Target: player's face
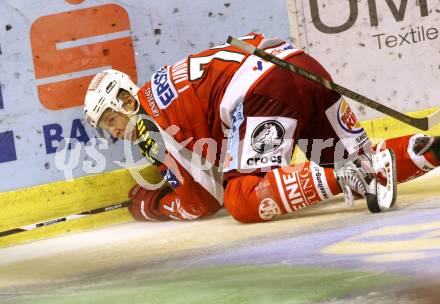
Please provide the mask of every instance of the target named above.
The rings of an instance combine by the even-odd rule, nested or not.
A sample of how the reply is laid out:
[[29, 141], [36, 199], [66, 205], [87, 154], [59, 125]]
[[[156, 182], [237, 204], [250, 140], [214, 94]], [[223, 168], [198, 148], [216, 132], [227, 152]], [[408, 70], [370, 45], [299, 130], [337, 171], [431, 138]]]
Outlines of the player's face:
[[[98, 127], [102, 128], [109, 132], [113, 137], [121, 139], [125, 139], [129, 140], [133, 142], [136, 140], [136, 134], [134, 128], [131, 134], [130, 138], [125, 138], [125, 130], [129, 121], [130, 117], [125, 114], [121, 113], [109, 108], [103, 114], [100, 119], [98, 123]], [[121, 89], [118, 93], [117, 98], [123, 102], [123, 109], [129, 112], [135, 111], [137, 103], [134, 97], [127, 91]]]
[[114, 137], [120, 139], [125, 139], [129, 140], [133, 142], [136, 140], [135, 128], [134, 127], [130, 138], [125, 138], [125, 130], [129, 121], [129, 117], [125, 114], [121, 113], [109, 108], [109, 109], [105, 110], [99, 121], [98, 126], [103, 129], [110, 133]]

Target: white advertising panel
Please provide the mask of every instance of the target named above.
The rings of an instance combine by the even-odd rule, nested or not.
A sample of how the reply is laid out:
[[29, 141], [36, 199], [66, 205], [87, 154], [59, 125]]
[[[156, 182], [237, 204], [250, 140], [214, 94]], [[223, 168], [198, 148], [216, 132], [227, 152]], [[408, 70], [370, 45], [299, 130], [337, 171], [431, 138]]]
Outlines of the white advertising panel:
[[[299, 11], [298, 22], [301, 43], [311, 55], [318, 59], [329, 72], [337, 83], [400, 111], [406, 112], [440, 106], [440, 2], [436, 0], [352, 0], [345, 1], [329, 0], [306, 0], [295, 2]], [[360, 120], [378, 117], [382, 115], [352, 101], [352, 105]]]

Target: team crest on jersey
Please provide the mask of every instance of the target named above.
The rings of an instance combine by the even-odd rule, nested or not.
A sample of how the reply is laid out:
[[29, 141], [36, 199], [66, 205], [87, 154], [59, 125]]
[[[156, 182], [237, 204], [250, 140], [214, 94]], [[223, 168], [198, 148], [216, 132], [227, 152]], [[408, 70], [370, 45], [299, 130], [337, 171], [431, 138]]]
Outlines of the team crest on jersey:
[[284, 128], [278, 121], [274, 120], [269, 120], [261, 123], [256, 127], [252, 133], [252, 137], [251, 142], [253, 148], [257, 153], [264, 154], [268, 153], [275, 150], [282, 144], [285, 132]]
[[175, 88], [169, 76], [169, 71], [167, 67], [162, 67], [152, 76], [151, 81], [151, 85], [153, 93], [154, 98], [157, 102], [160, 109], [165, 109], [171, 104], [173, 100], [177, 98], [177, 93]]
[[355, 134], [359, 134], [363, 132], [364, 132], [364, 130], [354, 114], [351, 109], [348, 103], [343, 99], [341, 100], [338, 110], [338, 114], [337, 116], [338, 122], [342, 129], [349, 133]]
[[259, 211], [260, 218], [264, 220], [270, 220], [276, 216], [282, 214], [280, 209], [275, 201], [269, 198], [265, 198], [267, 199], [264, 199], [260, 202]]

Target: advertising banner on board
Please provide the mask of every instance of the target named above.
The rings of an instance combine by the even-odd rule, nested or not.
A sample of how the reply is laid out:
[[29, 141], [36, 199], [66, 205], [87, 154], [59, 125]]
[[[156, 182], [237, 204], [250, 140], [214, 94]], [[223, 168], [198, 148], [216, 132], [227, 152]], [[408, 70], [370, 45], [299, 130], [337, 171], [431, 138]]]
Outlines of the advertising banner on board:
[[[97, 133], [85, 124], [82, 109], [83, 99], [89, 82], [95, 74], [107, 68], [119, 69], [128, 74], [140, 85], [147, 81], [160, 66], [174, 63], [187, 55], [224, 43], [229, 35], [241, 36], [251, 31], [258, 31], [288, 39], [289, 33], [285, 0], [263, 1], [242, 0], [214, 1], [201, 0], [191, 1], [156, 1], [34, 0], [0, 1], [0, 188], [1, 192], [64, 180], [66, 168], [71, 171], [68, 179], [121, 168], [116, 162], [125, 162], [122, 143], [109, 137], [103, 141], [96, 140]], [[67, 155], [56, 157], [60, 144], [68, 137], [75, 142], [65, 151], [79, 151], [76, 158]]]

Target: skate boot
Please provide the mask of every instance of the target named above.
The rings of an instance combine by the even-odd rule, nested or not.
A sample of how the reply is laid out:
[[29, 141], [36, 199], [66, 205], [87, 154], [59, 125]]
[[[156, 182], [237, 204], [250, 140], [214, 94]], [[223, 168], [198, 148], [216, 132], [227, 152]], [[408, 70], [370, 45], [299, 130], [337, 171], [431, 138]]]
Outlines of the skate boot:
[[346, 163], [335, 168], [335, 174], [338, 182], [344, 194], [345, 200], [352, 207], [354, 203], [354, 193], [358, 194], [367, 199], [367, 205], [370, 212], [375, 213], [391, 209], [395, 203], [397, 191], [397, 186], [395, 162], [395, 157], [392, 150], [387, 149], [373, 155], [363, 155], [354, 161]]
[[419, 156], [423, 155], [424, 153], [428, 151], [432, 153], [434, 157], [438, 164], [440, 164], [440, 136], [435, 137], [431, 136], [416, 135], [414, 140], [414, 144], [413, 149], [414, 153]]
[[434, 136], [434, 140], [431, 146], [430, 147], [430, 151], [433, 153], [436, 160], [439, 165], [440, 163], [440, 136], [436, 136], [435, 138]]

